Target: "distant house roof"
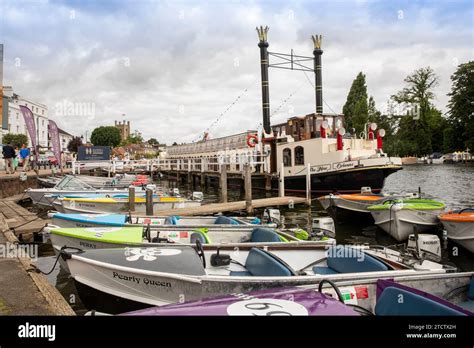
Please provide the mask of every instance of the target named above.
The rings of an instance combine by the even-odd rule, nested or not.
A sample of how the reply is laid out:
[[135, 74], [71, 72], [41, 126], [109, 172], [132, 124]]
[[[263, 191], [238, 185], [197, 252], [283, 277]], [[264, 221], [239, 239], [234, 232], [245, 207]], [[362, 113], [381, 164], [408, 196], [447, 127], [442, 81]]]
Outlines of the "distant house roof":
[[61, 134], [68, 135], [72, 137], [75, 137], [69, 133], [65, 131], [60, 128], [58, 128], [59, 133]]

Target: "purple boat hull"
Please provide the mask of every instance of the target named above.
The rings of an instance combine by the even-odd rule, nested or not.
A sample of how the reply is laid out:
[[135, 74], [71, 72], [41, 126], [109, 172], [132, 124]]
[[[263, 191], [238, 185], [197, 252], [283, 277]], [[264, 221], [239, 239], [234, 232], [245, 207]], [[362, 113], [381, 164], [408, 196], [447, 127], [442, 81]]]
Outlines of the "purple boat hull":
[[153, 307], [122, 314], [122, 315], [143, 316], [153, 316], [157, 315], [164, 316], [212, 316], [255, 315], [259, 316], [280, 315], [321, 316], [355, 316], [360, 315], [350, 307], [332, 298], [313, 289], [294, 288], [269, 289], [241, 294], [235, 294], [197, 301], [187, 302], [159, 307]]

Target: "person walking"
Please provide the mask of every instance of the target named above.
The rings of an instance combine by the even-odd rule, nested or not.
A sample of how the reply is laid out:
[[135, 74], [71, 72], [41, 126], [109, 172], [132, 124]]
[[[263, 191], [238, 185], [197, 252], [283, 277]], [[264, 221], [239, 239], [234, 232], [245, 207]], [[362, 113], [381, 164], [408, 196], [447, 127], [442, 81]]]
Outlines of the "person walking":
[[12, 145], [8, 144], [7, 144], [3, 146], [3, 150], [2, 151], [5, 161], [5, 166], [6, 174], [14, 174], [15, 170], [13, 164], [13, 159], [15, 156], [15, 151]]
[[30, 156], [30, 152], [29, 147], [28, 149], [24, 143], [19, 153], [20, 157], [22, 161], [23, 167], [22, 171], [24, 171], [24, 172], [29, 170], [28, 167]]
[[15, 146], [14, 149], [15, 152], [13, 160], [13, 166], [15, 172], [19, 164], [19, 150], [18, 146]]

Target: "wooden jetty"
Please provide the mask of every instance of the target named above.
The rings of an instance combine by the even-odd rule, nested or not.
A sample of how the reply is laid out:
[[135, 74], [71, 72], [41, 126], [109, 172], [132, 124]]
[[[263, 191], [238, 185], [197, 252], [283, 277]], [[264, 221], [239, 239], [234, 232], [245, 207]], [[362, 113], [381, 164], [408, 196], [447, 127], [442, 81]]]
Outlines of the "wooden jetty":
[[[214, 214], [221, 212], [226, 212], [243, 210], [247, 209], [247, 201], [236, 201], [234, 202], [218, 203], [208, 204], [197, 207], [172, 209], [166, 210], [161, 210], [155, 213], [165, 216], [176, 215], [182, 216]], [[262, 208], [274, 206], [279, 206], [305, 203], [307, 198], [301, 197], [296, 197], [287, 196], [283, 197], [277, 197], [258, 199], [252, 200], [252, 208]]]
[[26, 196], [24, 194], [20, 194], [8, 198], [0, 199], [0, 214], [5, 220], [9, 227], [18, 239], [22, 241], [29, 241], [33, 239], [33, 234], [40, 231], [50, 220], [42, 218], [36, 214], [29, 211], [18, 204], [17, 201], [22, 199]]
[[[75, 315], [75, 313], [64, 298], [43, 274], [29, 271], [32, 267], [33, 260], [29, 257], [25, 255], [8, 256], [0, 255], [0, 315]], [[13, 224], [18, 223], [17, 219], [13, 221], [4, 217], [13, 213], [12, 209], [19, 209], [15, 216], [24, 215], [24, 211], [11, 199], [6, 201], [8, 204], [0, 204], [0, 245], [3, 252], [19, 241], [15, 234], [11, 230], [8, 220]], [[31, 216], [22, 217], [30, 220]]]

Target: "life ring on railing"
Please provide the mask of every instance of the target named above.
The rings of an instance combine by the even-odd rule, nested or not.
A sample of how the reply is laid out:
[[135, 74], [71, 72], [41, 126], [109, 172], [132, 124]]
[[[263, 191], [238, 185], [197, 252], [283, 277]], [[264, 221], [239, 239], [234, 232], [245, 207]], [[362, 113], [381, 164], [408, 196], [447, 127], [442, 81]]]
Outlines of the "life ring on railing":
[[254, 135], [250, 134], [248, 135], [247, 136], [247, 143], [248, 147], [255, 147], [258, 142], [258, 138], [257, 135]]

